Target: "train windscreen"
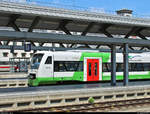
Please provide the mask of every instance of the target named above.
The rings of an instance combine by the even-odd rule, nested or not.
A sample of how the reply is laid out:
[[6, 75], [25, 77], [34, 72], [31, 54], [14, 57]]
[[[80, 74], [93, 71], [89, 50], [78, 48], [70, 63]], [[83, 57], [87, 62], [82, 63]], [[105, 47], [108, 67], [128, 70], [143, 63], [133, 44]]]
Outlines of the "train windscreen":
[[43, 56], [43, 54], [36, 54], [32, 57], [31, 62], [31, 67], [29, 68], [34, 69], [38, 69]]

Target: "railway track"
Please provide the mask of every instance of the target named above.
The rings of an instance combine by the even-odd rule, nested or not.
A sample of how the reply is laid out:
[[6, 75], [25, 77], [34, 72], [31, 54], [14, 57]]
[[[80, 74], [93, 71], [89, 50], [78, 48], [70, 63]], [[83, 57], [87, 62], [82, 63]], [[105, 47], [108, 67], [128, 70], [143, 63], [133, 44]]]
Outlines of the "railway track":
[[121, 111], [125, 110], [127, 111], [129, 109], [133, 108], [135, 111], [135, 108], [144, 106], [149, 105], [150, 105], [150, 98], [143, 98], [145, 99], [141, 99], [125, 100], [120, 101], [104, 102], [97, 103], [89, 104], [91, 103], [87, 104], [79, 105], [65, 106], [61, 107], [45, 108], [39, 109], [26, 111], [24, 112], [28, 111], [26, 112], [102, 112], [117, 111]]

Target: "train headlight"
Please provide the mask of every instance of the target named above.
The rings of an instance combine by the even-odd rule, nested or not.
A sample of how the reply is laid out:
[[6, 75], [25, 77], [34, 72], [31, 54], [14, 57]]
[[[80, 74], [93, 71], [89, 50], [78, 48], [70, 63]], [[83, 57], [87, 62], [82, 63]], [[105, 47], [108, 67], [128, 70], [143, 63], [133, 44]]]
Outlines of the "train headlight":
[[29, 74], [28, 77], [30, 79], [36, 79], [36, 74]]

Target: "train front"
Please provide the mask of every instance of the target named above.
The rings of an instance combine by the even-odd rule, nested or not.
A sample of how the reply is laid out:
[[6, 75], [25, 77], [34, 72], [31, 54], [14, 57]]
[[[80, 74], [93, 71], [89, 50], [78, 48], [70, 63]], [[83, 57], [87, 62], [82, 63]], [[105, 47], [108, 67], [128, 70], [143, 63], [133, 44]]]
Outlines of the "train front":
[[28, 72], [28, 85], [31, 86], [37, 86], [38, 84], [38, 80], [35, 78], [38, 76], [38, 72], [40, 64], [41, 61], [44, 54], [40, 53], [36, 53], [38, 54], [34, 54], [31, 60], [30, 66]]

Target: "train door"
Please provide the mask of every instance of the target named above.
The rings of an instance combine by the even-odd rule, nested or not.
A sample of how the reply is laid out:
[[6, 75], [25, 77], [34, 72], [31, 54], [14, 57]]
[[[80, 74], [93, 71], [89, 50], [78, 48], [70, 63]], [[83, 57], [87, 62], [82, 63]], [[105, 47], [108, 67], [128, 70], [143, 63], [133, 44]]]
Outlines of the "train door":
[[98, 81], [102, 79], [102, 59], [100, 58], [86, 58], [85, 62], [86, 61], [85, 67], [87, 67], [85, 69], [86, 81]]
[[49, 56], [47, 57], [42, 69], [44, 70], [42, 71], [40, 72], [43, 72], [44, 76], [47, 77], [53, 77], [53, 56]]

